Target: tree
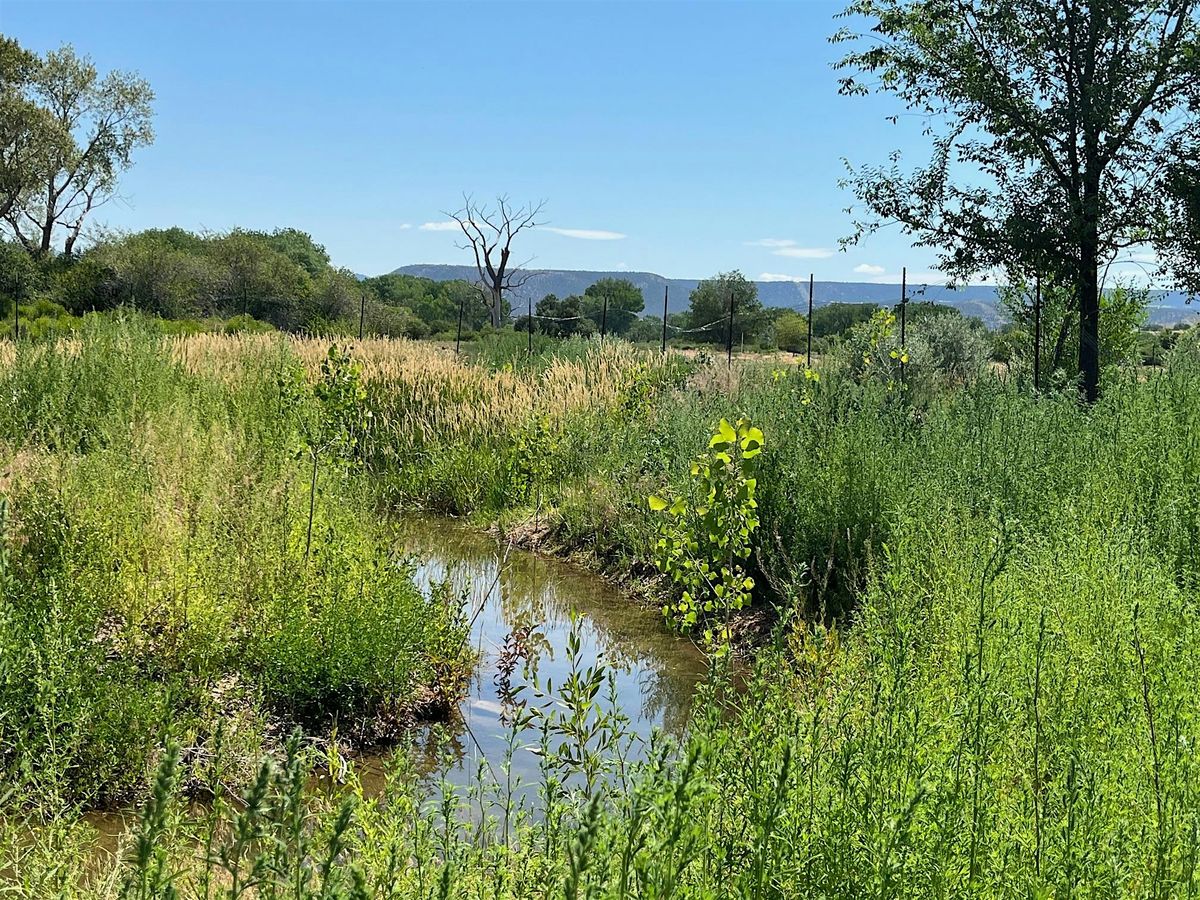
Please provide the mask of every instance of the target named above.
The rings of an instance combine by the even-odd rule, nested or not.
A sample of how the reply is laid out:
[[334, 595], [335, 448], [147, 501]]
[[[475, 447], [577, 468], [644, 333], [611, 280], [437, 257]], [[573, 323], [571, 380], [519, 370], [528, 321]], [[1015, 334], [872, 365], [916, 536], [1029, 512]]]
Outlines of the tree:
[[624, 335], [645, 308], [645, 302], [641, 289], [627, 279], [602, 278], [592, 284], [585, 290], [581, 311], [595, 324], [597, 331], [603, 326], [608, 334]]
[[308, 233], [290, 227], [276, 229], [268, 234], [263, 233], [262, 238], [267, 245], [286, 256], [306, 271], [310, 276], [314, 278], [329, 270], [331, 262], [330, 257], [324, 246], [316, 243]]
[[537, 220], [544, 206], [544, 202], [514, 208], [506, 196], [498, 197], [494, 209], [477, 203], [467, 194], [462, 209], [449, 215], [456, 221], [467, 240], [459, 249], [472, 249], [481, 285], [489, 307], [492, 327], [499, 328], [505, 316], [505, 302], [513, 292], [524, 286], [535, 273], [525, 270], [531, 258], [516, 266], [511, 262], [512, 242], [521, 231], [543, 224]]
[[576, 295], [569, 296], [561, 300], [554, 294], [547, 294], [536, 305], [535, 329], [550, 336], [563, 337], [592, 332], [591, 322], [583, 317], [582, 308], [582, 298]]
[[[863, 78], [871, 79], [923, 119], [934, 148], [928, 164], [904, 175], [896, 153], [887, 165], [852, 169], [848, 182], [865, 205], [868, 215], [858, 220], [850, 243], [890, 222], [898, 222], [917, 244], [938, 250], [941, 268], [955, 278], [998, 269], [1017, 280], [1039, 274], [1070, 286], [1080, 323], [1078, 363], [1083, 397], [1092, 402], [1099, 393], [1100, 272], [1122, 249], [1152, 243], [1166, 272], [1178, 272], [1196, 256], [1173, 243], [1172, 201], [1195, 168], [1194, 151], [1200, 96], [1200, 24], [1195, 0], [856, 0], [845, 12], [871, 21], [871, 43], [848, 53], [838, 65], [852, 72], [841, 80], [842, 94], [866, 94], [872, 89]], [[858, 41], [862, 36], [842, 28], [833, 41]]]
[[[1099, 340], [1099, 360], [1101, 367], [1130, 361], [1136, 358], [1137, 336], [1146, 320], [1150, 292], [1125, 285], [1118, 285], [1102, 292]], [[1073, 302], [1074, 294], [1072, 286], [1043, 281], [1041, 285], [1041, 356], [1044, 373], [1064, 372], [1071, 358], [1077, 358], [1079, 342], [1078, 320]], [[1035, 332], [1034, 313], [1035, 287], [1027, 282], [1007, 286], [999, 291], [999, 304], [1019, 330], [1020, 338], [1016, 342], [1027, 356], [1031, 359]]]
[[153, 141], [151, 104], [154, 94], [145, 80], [131, 73], [113, 71], [101, 79], [89, 58], [77, 56], [68, 44], [48, 54], [31, 73], [26, 91], [29, 100], [39, 109], [39, 128], [50, 136], [25, 135], [27, 165], [40, 177], [36, 188], [18, 192], [2, 218], [17, 240], [31, 253], [45, 257], [61, 234], [64, 253], [71, 255], [89, 213], [114, 195], [118, 175], [132, 166], [132, 151]]
[[629, 341], [635, 343], [652, 343], [656, 345], [660, 342], [662, 333], [662, 317], [651, 315], [639, 318], [632, 324], [624, 336]]
[[236, 229], [211, 241], [211, 252], [222, 268], [221, 300], [226, 311], [249, 315], [284, 328], [295, 328], [304, 323], [307, 303], [312, 294], [312, 284], [307, 272], [286, 255], [270, 245], [261, 233]]
[[[96, 273], [111, 273], [116, 284], [116, 300], [165, 317], [180, 318], [213, 313], [222, 289], [222, 269], [211, 257], [202, 238], [178, 228], [164, 230], [148, 230], [132, 234], [109, 234], [102, 239], [83, 257], [86, 262], [97, 266]], [[64, 303], [70, 309], [75, 309], [80, 297], [73, 303]]]
[[866, 303], [833, 302], [813, 310], [813, 337], [827, 337], [844, 334], [858, 323], [869, 321], [879, 308], [878, 304]]
[[[479, 287], [462, 280], [436, 282], [430, 279], [399, 273], [392, 273], [364, 280], [361, 285], [388, 307], [407, 309], [415, 319], [425, 324], [429, 331], [448, 333], [456, 331], [460, 306], [463, 311], [463, 327], [466, 332], [475, 331], [488, 321], [488, 312], [479, 302]], [[405, 333], [412, 335], [412, 328], [406, 325]]]
[[780, 349], [795, 353], [803, 352], [806, 348], [807, 338], [807, 321], [804, 316], [790, 310], [779, 315], [775, 322], [775, 336], [776, 346]]
[[30, 99], [29, 93], [42, 64], [36, 55], [25, 50], [14, 40], [0, 35], [0, 222], [19, 204], [27, 202], [32, 191], [44, 180], [46, 158], [53, 147], [61, 148], [64, 136], [49, 113]]
[[757, 292], [757, 285], [737, 270], [702, 280], [689, 296], [691, 332], [695, 339], [723, 344], [726, 340], [731, 299], [734, 304], [734, 322], [733, 341], [739, 344], [744, 335], [756, 333], [762, 308]]

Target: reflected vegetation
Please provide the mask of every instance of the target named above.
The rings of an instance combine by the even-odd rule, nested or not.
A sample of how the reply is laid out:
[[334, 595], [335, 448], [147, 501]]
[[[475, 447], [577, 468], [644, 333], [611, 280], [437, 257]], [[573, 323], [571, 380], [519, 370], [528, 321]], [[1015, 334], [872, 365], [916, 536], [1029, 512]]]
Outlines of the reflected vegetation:
[[[600, 660], [610, 669], [613, 695], [619, 709], [629, 720], [629, 730], [647, 741], [656, 727], [674, 735], [681, 732], [687, 720], [693, 693], [708, 669], [704, 655], [689, 641], [667, 631], [657, 610], [640, 607], [602, 579], [571, 564], [510, 548], [495, 538], [449, 519], [408, 517], [400, 527], [400, 540], [415, 562], [414, 580], [426, 591], [443, 582], [462, 597], [472, 623], [470, 639], [480, 659], [464, 699], [448, 723], [429, 728], [415, 750], [430, 769], [444, 769], [447, 753], [451, 761], [447, 778], [464, 784], [484, 766], [499, 770], [508, 750], [510, 728], [503, 722], [503, 701], [496, 677], [505, 638], [518, 627], [531, 624], [539, 638], [535, 646], [537, 679], [561, 685], [570, 671], [564, 650], [574, 615], [580, 643], [579, 661], [586, 667]], [[535, 755], [519, 751], [512, 759], [513, 774], [533, 780], [539, 768]], [[359, 774], [366, 779], [387, 767], [385, 758], [359, 759]], [[521, 665], [512, 675], [513, 688], [528, 683]]]

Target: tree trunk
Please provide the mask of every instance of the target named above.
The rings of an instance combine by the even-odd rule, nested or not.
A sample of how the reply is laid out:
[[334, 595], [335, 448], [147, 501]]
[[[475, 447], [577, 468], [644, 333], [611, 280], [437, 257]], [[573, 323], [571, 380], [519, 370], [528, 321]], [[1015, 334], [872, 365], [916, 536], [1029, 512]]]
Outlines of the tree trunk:
[[490, 289], [491, 308], [490, 310], [492, 327], [498, 329], [501, 327], [503, 314], [502, 289], [494, 284]]

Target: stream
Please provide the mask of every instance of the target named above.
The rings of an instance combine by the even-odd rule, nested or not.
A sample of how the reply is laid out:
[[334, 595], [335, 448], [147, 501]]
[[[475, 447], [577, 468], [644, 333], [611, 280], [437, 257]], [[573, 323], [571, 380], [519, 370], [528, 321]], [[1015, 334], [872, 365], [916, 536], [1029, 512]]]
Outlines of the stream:
[[[456, 594], [464, 596], [468, 616], [472, 618], [470, 638], [479, 660], [463, 699], [442, 728], [452, 734], [453, 764], [445, 774], [451, 783], [466, 783], [484, 764], [498, 772], [507, 752], [509, 728], [502, 720], [501, 694], [496, 682], [501, 650], [508, 635], [521, 625], [532, 625], [540, 638], [536, 652], [538, 681], [561, 685], [570, 671], [566, 650], [574, 613], [581, 669], [601, 661], [612, 671], [617, 707], [629, 720], [628, 729], [646, 739], [656, 727], [677, 735], [686, 724], [693, 694], [707, 672], [707, 660], [693, 643], [668, 631], [658, 610], [643, 607], [622, 594], [605, 580], [571, 563], [504, 546], [496, 538], [446, 518], [419, 518], [406, 521], [400, 534], [406, 551], [416, 559], [415, 582], [425, 592], [447, 580]], [[538, 779], [538, 757], [524, 748], [512, 756], [511, 772], [527, 783]], [[367, 757], [357, 760], [360, 778], [382, 777], [386, 757]], [[520, 663], [512, 675], [512, 687], [525, 683]], [[606, 703], [606, 690], [601, 691], [600, 702]]]

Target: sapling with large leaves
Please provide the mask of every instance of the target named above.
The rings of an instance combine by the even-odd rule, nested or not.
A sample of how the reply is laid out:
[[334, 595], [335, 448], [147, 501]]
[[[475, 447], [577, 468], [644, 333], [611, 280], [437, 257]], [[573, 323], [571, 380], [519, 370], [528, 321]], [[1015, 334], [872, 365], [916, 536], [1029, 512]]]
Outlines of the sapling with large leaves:
[[[763, 432], [744, 417], [734, 425], [722, 418], [706, 449], [691, 465], [688, 482], [682, 490], [649, 497], [650, 509], [663, 515], [654, 549], [656, 565], [682, 589], [679, 598], [663, 607], [664, 616], [682, 631], [691, 630], [701, 619], [742, 609], [749, 603], [755, 582], [745, 571], [758, 523], [755, 471], [764, 440]], [[710, 640], [715, 636], [709, 628], [704, 635]]]

